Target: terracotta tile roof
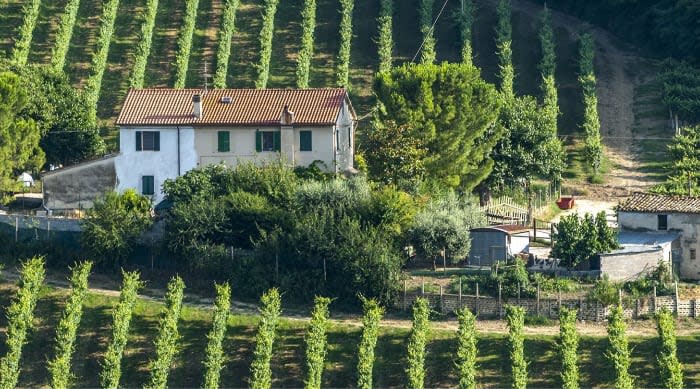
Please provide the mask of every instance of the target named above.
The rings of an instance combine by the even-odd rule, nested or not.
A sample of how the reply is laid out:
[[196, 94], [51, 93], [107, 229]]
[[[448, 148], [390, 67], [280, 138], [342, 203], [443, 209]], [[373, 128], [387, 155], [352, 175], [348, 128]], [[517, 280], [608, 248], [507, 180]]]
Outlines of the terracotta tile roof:
[[643, 193], [636, 193], [618, 206], [618, 211], [627, 212], [658, 213], [700, 213], [700, 197], [680, 196], [673, 196]]
[[[206, 91], [202, 89], [177, 89], [156, 88], [130, 90], [117, 120], [116, 125], [279, 125], [282, 112], [286, 105], [295, 114], [294, 123], [300, 125], [327, 125], [334, 124], [345, 100], [349, 101], [347, 91], [341, 88], [329, 89], [211, 89]], [[193, 114], [192, 97], [197, 94], [202, 95], [202, 117], [198, 120]], [[225, 103], [221, 100], [225, 97], [231, 98], [231, 103]]]

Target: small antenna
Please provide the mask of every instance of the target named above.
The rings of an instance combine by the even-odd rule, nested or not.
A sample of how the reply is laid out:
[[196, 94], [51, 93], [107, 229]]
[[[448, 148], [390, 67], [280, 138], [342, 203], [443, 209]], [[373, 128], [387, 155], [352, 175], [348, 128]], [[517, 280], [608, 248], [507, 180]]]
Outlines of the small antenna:
[[202, 76], [204, 81], [204, 90], [207, 91], [208, 89], [208, 80], [212, 75], [208, 73], [208, 63], [205, 59], [204, 64], [203, 72]]

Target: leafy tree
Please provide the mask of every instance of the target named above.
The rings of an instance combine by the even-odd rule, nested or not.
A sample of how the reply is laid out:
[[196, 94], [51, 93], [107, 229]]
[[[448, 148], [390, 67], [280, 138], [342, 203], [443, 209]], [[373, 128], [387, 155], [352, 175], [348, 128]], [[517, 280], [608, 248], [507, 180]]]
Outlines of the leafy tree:
[[664, 387], [670, 389], [679, 389], [683, 388], [683, 371], [682, 366], [678, 359], [676, 342], [675, 325], [673, 315], [669, 310], [664, 309], [656, 315], [657, 328], [659, 336], [660, 347], [657, 358], [659, 369]]
[[615, 370], [615, 382], [614, 384], [616, 389], [631, 389], [635, 387], [633, 378], [629, 373], [629, 369], [631, 362], [631, 358], [626, 331], [626, 327], [623, 316], [622, 307], [618, 305], [612, 308], [607, 327], [609, 346], [606, 356], [614, 366]]
[[379, 72], [388, 72], [392, 67], [393, 41], [393, 30], [392, 26], [393, 16], [393, 0], [380, 0], [380, 12], [377, 21], [379, 33], [377, 42], [379, 61]]
[[277, 323], [281, 312], [281, 299], [278, 290], [273, 288], [264, 294], [261, 298], [260, 316], [261, 316], [256, 336], [256, 342], [253, 357], [253, 362], [251, 363], [250, 386], [253, 389], [269, 389], [272, 385], [272, 374], [270, 366], [276, 332]]
[[425, 375], [425, 359], [426, 347], [430, 331], [429, 318], [430, 308], [427, 300], [423, 298], [417, 298], [413, 305], [413, 322], [408, 344], [408, 358], [407, 377], [408, 375], [407, 387], [413, 389], [421, 389], [424, 387]]
[[375, 357], [375, 351], [379, 330], [379, 324], [383, 316], [384, 310], [374, 299], [367, 299], [361, 296], [364, 314], [363, 317], [363, 330], [358, 352], [358, 364], [357, 368], [358, 374], [358, 380], [357, 387], [361, 389], [371, 389], [373, 381], [373, 369]]
[[601, 252], [607, 252], [619, 248], [619, 241], [616, 233], [614, 229], [608, 226], [606, 213], [602, 211], [597, 214], [595, 218], [595, 222], [597, 237], [598, 247]]
[[569, 267], [574, 267], [578, 264], [588, 261], [597, 254], [609, 252], [619, 247], [618, 239], [613, 229], [607, 226], [605, 213], [598, 214], [596, 218], [587, 213], [583, 218], [575, 214], [562, 217], [557, 227], [557, 231], [554, 237], [555, 242], [551, 254], [552, 257], [561, 259], [565, 261]]
[[13, 49], [13, 60], [20, 65], [25, 65], [27, 61], [35, 27], [39, 14], [41, 0], [29, 0], [24, 3], [22, 23], [18, 28], [17, 33], [18, 38]]
[[304, 0], [304, 3], [302, 11], [302, 28], [301, 47], [297, 57], [296, 82], [298, 88], [308, 88], [308, 84], [311, 62], [313, 55], [314, 33], [316, 25], [316, 0]]
[[457, 311], [457, 315], [459, 324], [458, 331], [457, 362], [459, 377], [459, 385], [460, 389], [472, 389], [476, 388], [476, 371], [477, 349], [477, 340], [475, 324], [476, 318], [472, 312], [467, 308], [463, 308]]
[[40, 131], [35, 122], [30, 119], [21, 118], [17, 113], [22, 111], [27, 105], [28, 97], [22, 81], [17, 75], [7, 72], [0, 72], [0, 192], [12, 191], [18, 187], [16, 176], [24, 170], [36, 171], [44, 164], [44, 153], [39, 147]]
[[423, 35], [423, 45], [421, 53], [421, 62], [424, 63], [431, 64], [435, 62], [436, 58], [436, 54], [435, 49], [436, 41], [432, 27], [433, 21], [433, 12], [434, 0], [421, 0], [419, 8], [419, 22], [421, 34]]
[[320, 389], [325, 358], [327, 351], [327, 337], [326, 332], [329, 324], [328, 320], [329, 316], [329, 312], [328, 307], [331, 301], [329, 298], [316, 296], [314, 300], [314, 308], [311, 315], [310, 325], [307, 332], [306, 339], [306, 355], [307, 377], [305, 384], [305, 389]]
[[204, 363], [205, 369], [203, 388], [215, 389], [219, 387], [220, 373], [225, 360], [223, 348], [223, 340], [226, 334], [228, 317], [230, 312], [231, 295], [229, 283], [221, 285], [215, 285], [217, 293], [215, 304], [215, 312], [212, 320], [213, 324], [212, 328], [208, 335], [208, 342], [206, 352], [206, 359]]
[[654, 188], [654, 192], [679, 195], [696, 195], [700, 194], [700, 126], [694, 126], [681, 129], [681, 133], [675, 136], [673, 140], [668, 146], [668, 177], [665, 183], [659, 185]]
[[565, 389], [579, 389], [578, 353], [579, 335], [576, 329], [576, 324], [577, 310], [562, 306], [559, 314], [560, 328], [559, 347], [562, 366], [561, 370], [562, 386]]
[[498, 0], [496, 11], [497, 11], [496, 41], [497, 53], [499, 64], [499, 77], [501, 85], [501, 92], [507, 102], [514, 97], [514, 84], [515, 72], [512, 61], [512, 27], [511, 23], [512, 11], [511, 0]]
[[461, 54], [462, 62], [467, 65], [473, 65], [472, 32], [474, 20], [475, 5], [473, 0], [463, 0], [461, 3], [461, 8], [455, 12], [455, 18], [457, 22], [460, 34], [461, 45]]
[[95, 201], [94, 207], [87, 212], [86, 217], [82, 220], [83, 236], [83, 244], [87, 247], [98, 263], [118, 266], [129, 256], [141, 234], [152, 225], [151, 213], [151, 202], [147, 197], [137, 194], [132, 188], [121, 194], [111, 192], [107, 193], [104, 199], [99, 199]]
[[424, 64], [409, 64], [378, 75], [374, 87], [380, 108], [375, 119], [383, 123], [393, 120], [399, 126], [408, 126], [411, 135], [427, 148], [427, 155], [422, 159], [428, 179], [444, 186], [471, 190], [489, 174], [492, 166], [489, 157], [492, 148], [500, 138], [502, 130], [497, 123], [500, 102], [495, 88], [480, 78], [478, 69], [467, 65], [444, 63], [440, 65]]
[[215, 88], [225, 88], [228, 71], [228, 64], [231, 51], [232, 38], [235, 31], [235, 15], [239, 4], [239, 0], [228, 0], [225, 2], [222, 19], [222, 25], [219, 34], [219, 41], [216, 62], [216, 70], [213, 82]]
[[517, 306], [506, 305], [506, 319], [509, 330], [508, 337], [508, 343], [511, 366], [512, 382], [513, 389], [524, 389], [527, 385], [527, 362], [524, 356], [524, 332], [523, 332], [525, 312], [524, 308]]

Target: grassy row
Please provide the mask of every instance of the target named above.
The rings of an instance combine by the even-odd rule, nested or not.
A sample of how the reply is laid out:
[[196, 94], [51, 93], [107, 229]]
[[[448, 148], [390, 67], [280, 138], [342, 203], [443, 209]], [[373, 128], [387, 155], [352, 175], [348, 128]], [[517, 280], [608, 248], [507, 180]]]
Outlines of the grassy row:
[[221, 27], [219, 31], [219, 39], [216, 60], [216, 70], [213, 82], [215, 88], [225, 88], [227, 84], [227, 80], [229, 59], [231, 51], [232, 39], [235, 29], [235, 23], [236, 11], [239, 5], [239, 0], [226, 0], [224, 7]]
[[59, 29], [56, 35], [55, 42], [51, 58], [51, 66], [55, 69], [60, 71], [64, 68], [66, 56], [67, 55], [73, 33], [78, 11], [80, 4], [80, 0], [68, 0], [64, 12], [61, 16], [59, 23]]
[[316, 26], [316, 0], [304, 0], [302, 12], [302, 24], [301, 47], [297, 58], [296, 81], [297, 88], [308, 88], [311, 59], [313, 55], [314, 45], [314, 34]]
[[141, 29], [140, 39], [136, 48], [136, 52], [130, 82], [130, 88], [142, 88], [144, 84], [144, 80], [147, 62], [151, 51], [151, 47], [153, 39], [153, 34], [159, 2], [158, 0], [148, 0], [146, 6], [145, 17]]
[[274, 27], [275, 17], [279, 0], [264, 0], [264, 8], [262, 18], [262, 26], [259, 37], [260, 49], [260, 57], [258, 65], [258, 75], [255, 84], [256, 88], [266, 88], [269, 77], [270, 60], [272, 52], [272, 39], [274, 31]]
[[393, 0], [380, 0], [380, 13], [377, 20], [378, 28], [378, 50], [379, 64], [378, 68], [379, 72], [384, 72], [390, 70], [392, 66], [393, 46]]
[[199, 0], [185, 0], [186, 7], [185, 10], [185, 14], [178, 39], [178, 51], [175, 60], [175, 77], [174, 88], [184, 88], [187, 76], [188, 67], [192, 45], [192, 41], [197, 17], [197, 11], [199, 7]]
[[228, 317], [230, 312], [231, 294], [230, 286], [227, 283], [222, 285], [216, 285], [217, 295], [215, 302], [215, 311], [212, 321], [212, 328], [208, 335], [208, 341], [206, 353], [203, 387], [214, 389], [219, 387], [220, 376], [225, 360], [224, 358], [223, 341], [226, 334]]
[[23, 9], [23, 21], [16, 34], [17, 38], [13, 50], [13, 60], [19, 64], [22, 65], [26, 63], [28, 58], [34, 30], [36, 25], [39, 14], [39, 9], [41, 4], [41, 0], [30, 0], [25, 2]]
[[352, 25], [352, 19], [354, 7], [354, 0], [341, 0], [341, 18], [340, 29], [340, 46], [338, 58], [337, 82], [339, 86], [349, 87], [350, 54], [351, 52], [352, 34], [353, 30]]

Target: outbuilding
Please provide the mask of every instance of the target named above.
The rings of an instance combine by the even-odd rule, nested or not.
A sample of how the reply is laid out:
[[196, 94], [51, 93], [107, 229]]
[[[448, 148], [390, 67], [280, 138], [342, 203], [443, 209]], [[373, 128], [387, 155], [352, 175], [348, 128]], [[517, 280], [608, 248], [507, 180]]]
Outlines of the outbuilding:
[[501, 261], [521, 253], [529, 252], [530, 232], [528, 228], [522, 225], [497, 225], [493, 226], [474, 228], [470, 230], [471, 242], [471, 248], [469, 256], [469, 265], [489, 266], [497, 261]]

